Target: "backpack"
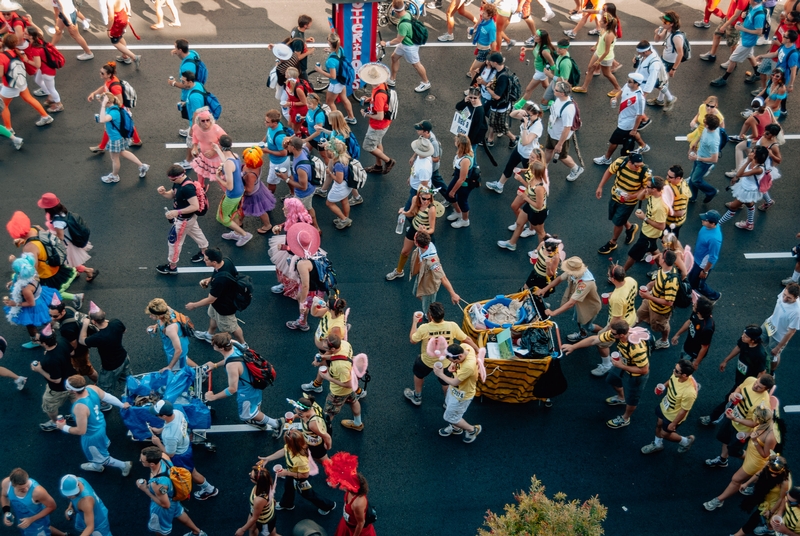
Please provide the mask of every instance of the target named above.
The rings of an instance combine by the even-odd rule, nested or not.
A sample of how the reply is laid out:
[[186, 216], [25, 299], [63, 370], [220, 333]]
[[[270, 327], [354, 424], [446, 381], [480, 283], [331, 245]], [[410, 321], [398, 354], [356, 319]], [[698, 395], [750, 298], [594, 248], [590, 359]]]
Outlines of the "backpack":
[[337, 275], [329, 259], [323, 255], [317, 255], [309, 259], [313, 264], [322, 285], [327, 294], [331, 294], [336, 290], [337, 284]]
[[562, 106], [561, 110], [558, 115], [559, 118], [565, 108], [571, 103], [575, 106], [575, 114], [571, 128], [572, 131], [576, 132], [582, 127], [582, 122], [580, 116], [580, 111], [577, 104], [574, 100], [570, 99], [567, 103]]
[[184, 337], [190, 337], [194, 336], [195, 330], [194, 325], [191, 319], [184, 314], [180, 312], [173, 310], [175, 314], [175, 318], [170, 320], [165, 324], [165, 328], [169, 325], [174, 323], [179, 325]]
[[[322, 126], [323, 129], [330, 131], [331, 129], [331, 125], [328, 118], [329, 107], [327, 112], [324, 108], [328, 105], [324, 105], [314, 111], [314, 116], [313, 116], [315, 124], [319, 113], [323, 113], [324, 119]], [[309, 125], [310, 130], [311, 125]], [[308, 132], [311, 133], [311, 130]]]
[[70, 236], [70, 240], [73, 245], [79, 248], [86, 247], [89, 241], [90, 234], [90, 230], [80, 215], [76, 213], [68, 212], [65, 219], [67, 230]]
[[666, 85], [669, 81], [669, 75], [666, 70], [665, 66], [662, 61], [658, 56], [654, 54], [656, 59], [650, 62], [647, 67], [648, 73], [648, 79], [652, 67], [657, 64], [658, 71], [657, 75], [657, 79], [658, 83], [656, 87], [662, 87]]
[[184, 468], [175, 466], [171, 462], [161, 459], [168, 467], [167, 471], [161, 473], [155, 476], [158, 477], [168, 476], [173, 486], [173, 494], [172, 501], [181, 502], [189, 499], [191, 495], [192, 485], [192, 481], [191, 472]]
[[361, 151], [359, 143], [354, 133], [351, 131], [346, 141], [347, 150], [350, 157], [357, 160], [360, 158], [360, 151]]
[[27, 240], [38, 240], [44, 247], [45, 253], [47, 258], [46, 263], [52, 267], [59, 267], [67, 263], [66, 245], [56, 234], [50, 231], [39, 231], [38, 238], [34, 238]]
[[298, 84], [303, 89], [306, 95], [314, 93], [314, 90], [309, 81], [303, 78], [298, 78], [296, 81], [295, 92]]
[[522, 89], [520, 81], [516, 74], [506, 69], [505, 69], [508, 79], [508, 87], [505, 94], [499, 99], [498, 103], [503, 103], [504, 107], [512, 103], [516, 103], [520, 98], [522, 94]]
[[276, 377], [276, 371], [269, 361], [268, 361], [253, 350], [248, 348], [244, 352], [241, 356], [229, 359], [227, 363], [237, 362], [241, 362], [250, 374], [251, 381], [241, 380], [257, 389], [262, 390], [273, 384]]
[[49, 42], [44, 44], [43, 49], [45, 57], [45, 62], [50, 68], [55, 69], [59, 69], [65, 66], [65, 59], [62, 53], [54, 46]]
[[113, 82], [109, 87], [109, 92], [111, 87], [117, 85], [121, 86], [122, 90], [122, 94], [123, 106], [129, 109], [135, 107], [138, 99], [138, 95], [135, 89], [126, 81], [122, 79], [122, 81]]
[[343, 85], [347, 88], [352, 88], [356, 78], [354, 69], [351, 62], [347, 58], [346, 56], [333, 53], [329, 57], [337, 60], [338, 64], [336, 71], [336, 82]]
[[[643, 165], [639, 172], [639, 182], [643, 184], [647, 173], [649, 169], [647, 165]], [[626, 157], [620, 165], [617, 174], [618, 175], [621, 170], [626, 166], [629, 161], [629, 157]]]
[[387, 95], [388, 99], [387, 110], [384, 110], [384, 119], [393, 120], [397, 117], [399, 103], [397, 94], [395, 90], [387, 87], [386, 85], [387, 89], [378, 89], [375, 93], [383, 93]]
[[195, 77], [196, 81], [202, 84], [205, 84], [208, 78], [208, 71], [205, 63], [199, 58], [200, 57], [196, 55], [188, 58], [186, 60], [195, 65]]
[[218, 120], [222, 112], [222, 106], [217, 97], [213, 94], [209, 92], [196, 89], [192, 89], [187, 96], [187, 100], [192, 93], [200, 93], [204, 99], [204, 103], [208, 108], [215, 120]]
[[692, 298], [692, 289], [688, 279], [688, 278], [680, 280], [675, 299], [673, 303], [673, 307], [684, 308], [691, 307], [693, 303]]
[[759, 192], [764, 193], [768, 192], [771, 187], [773, 181], [772, 177], [771, 170], [766, 170], [762, 176], [760, 180], [756, 178], [756, 184], [757, 182]]
[[481, 182], [481, 171], [479, 165], [475, 164], [470, 168], [467, 178], [468, 187], [473, 188], [480, 188]]
[[725, 129], [721, 127], [718, 127], [718, 128], [720, 135], [720, 142], [718, 150], [720, 152], [727, 144], [729, 140], [729, 138]]
[[569, 61], [571, 64], [571, 69], [567, 81], [572, 87], [579, 85], [581, 75], [581, 71], [576, 62], [569, 56], [561, 56], [555, 61], [557, 70], [561, 61]]
[[691, 57], [691, 46], [686, 35], [683, 31], [677, 31], [672, 34], [670, 38], [673, 50], [675, 49], [674, 40], [675, 35], [681, 35], [683, 39], [683, 55], [682, 62], [690, 61]]
[[352, 159], [348, 165], [347, 185], [351, 188], [359, 189], [363, 187], [367, 179], [367, 174], [361, 162], [356, 159]]
[[5, 78], [9, 87], [20, 89], [27, 87], [27, 73], [23, 62], [16, 56], [11, 55], [8, 51], [2, 53], [9, 59], [9, 63], [5, 73]]
[[[132, 137], [134, 133], [134, 125], [132, 117], [127, 109], [128, 108], [117, 108], [119, 115], [119, 125], [115, 124], [112, 116], [111, 126], [117, 131], [124, 140]], [[109, 113], [112, 110], [108, 110]]]
[[402, 20], [397, 24], [408, 23], [411, 25], [412, 33], [410, 38], [413, 45], [420, 46], [426, 44], [428, 39], [428, 30], [420, 20], [411, 17], [411, 18]]
[[252, 301], [253, 285], [252, 279], [248, 275], [240, 274], [234, 276], [227, 272], [221, 272], [220, 274], [236, 284], [236, 292], [233, 300], [236, 311], [244, 311], [249, 306]]
[[326, 164], [318, 157], [309, 155], [308, 159], [298, 161], [297, 166], [308, 164], [311, 168], [311, 177], [309, 177], [309, 182], [316, 187], [321, 185], [326, 173]]

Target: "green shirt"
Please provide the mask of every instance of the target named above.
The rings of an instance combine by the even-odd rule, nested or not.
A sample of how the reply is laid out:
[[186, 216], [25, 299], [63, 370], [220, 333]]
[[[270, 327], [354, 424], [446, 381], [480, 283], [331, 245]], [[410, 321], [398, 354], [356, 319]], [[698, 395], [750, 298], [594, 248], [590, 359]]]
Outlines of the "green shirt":
[[567, 60], [571, 55], [567, 52], [564, 56], [559, 55], [555, 60], [553, 70], [556, 78], [560, 78], [567, 81], [571, 73], [572, 66], [572, 62]]
[[[405, 13], [399, 20], [397, 25], [398, 35], [403, 36], [402, 45], [407, 46], [414, 46], [411, 38], [412, 34], [412, 26], [410, 22], [412, 16], [408, 13]], [[406, 24], [401, 24], [405, 21], [410, 21]]]

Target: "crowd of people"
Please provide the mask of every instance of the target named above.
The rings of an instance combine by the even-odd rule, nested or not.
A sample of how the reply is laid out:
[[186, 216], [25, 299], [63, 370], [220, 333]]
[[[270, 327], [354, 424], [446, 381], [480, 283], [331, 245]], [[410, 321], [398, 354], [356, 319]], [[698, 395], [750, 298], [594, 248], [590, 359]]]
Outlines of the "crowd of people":
[[[476, 148], [490, 150], [504, 136], [511, 151], [499, 177], [484, 184], [500, 196], [510, 178], [516, 186], [510, 239], [497, 241], [501, 256], [516, 251], [520, 239], [536, 236], [537, 244], [529, 253], [533, 267], [522, 288], [544, 299], [567, 282], [560, 306], [544, 309], [548, 318], [570, 313], [578, 326], [562, 346], [565, 355], [594, 345], [601, 358], [591, 375], [605, 378], [613, 393], [605, 402], [625, 410], [605, 423], [611, 430], [629, 426], [649, 381], [651, 354], [684, 343], [671, 376], [658, 379], [655, 438], [640, 451], [649, 456], [665, 449], [665, 439], [687, 453], [697, 438], [678, 432], [699, 396], [700, 386], [693, 376], [711, 349], [715, 326], [712, 310], [722, 295], [708, 284], [723, 245], [722, 227], [744, 206], [748, 213], [735, 227], [752, 231], [756, 213], [775, 206], [769, 187], [779, 176], [784, 119], [800, 59], [800, 0], [787, 0], [776, 17], [776, 0], [730, 0], [727, 12], [709, 0], [698, 29], [711, 28], [711, 17], [722, 19], [703, 61], [715, 61], [723, 36], [732, 52], [711, 87], [727, 86], [738, 64], [746, 60], [754, 70], [743, 82], [758, 85], [738, 135], [728, 135], [717, 95], [702, 100], [687, 137], [690, 172], [677, 162], [660, 175], [645, 163], [648, 146], [641, 132], [659, 119], [651, 110], [674, 111], [678, 99], [669, 89], [692, 50], [677, 11], [664, 11], [652, 38], [637, 41], [633, 70], [620, 82], [615, 74], [628, 59], [614, 55], [623, 28], [615, 4], [578, 0], [568, 15], [577, 24], [556, 41], [533, 20], [530, 0], [483, 0], [477, 18], [462, 0], [451, 0], [447, 7], [433, 0], [427, 7], [444, 11], [448, 28], [438, 41], [454, 41], [455, 13], [470, 21], [469, 36], [476, 48], [463, 101], [454, 106], [464, 119], [451, 144], [440, 142], [429, 119], [413, 123], [407, 202], [399, 209], [397, 233], [404, 236], [398, 261], [385, 280], [403, 279], [407, 264], [422, 309], [413, 316], [409, 339], [422, 347], [413, 365], [413, 386], [402, 393], [414, 407], [422, 404], [424, 379], [433, 371], [444, 393], [443, 435], [473, 443], [484, 428], [465, 419], [479, 380], [485, 379], [484, 350], [455, 323], [447, 320], [437, 294], [443, 285], [454, 305], [462, 301], [447, 277], [433, 238], [441, 216], [455, 229], [470, 227], [470, 195], [482, 182]], [[186, 39], [177, 39], [171, 52], [180, 62], [167, 84], [180, 90], [181, 136], [186, 138], [186, 157], [165, 170], [170, 186], [159, 186], [156, 193], [173, 203], [164, 215], [169, 222], [167, 262], [156, 267], [161, 275], [177, 275], [185, 237], [191, 237], [198, 249], [189, 259], [212, 270], [199, 284], [208, 294], [182, 308], [207, 310], [208, 328], [196, 331], [189, 316], [156, 297], [144, 309], [165, 352], [164, 375], [190, 368], [203, 375], [223, 365], [228, 387], [201, 393], [205, 404], [235, 396], [240, 421], [283, 439], [283, 447], [253, 463], [249, 516], [236, 535], [276, 535], [276, 512], [295, 508], [295, 491], [327, 516], [338, 504], [313, 489], [311, 478], [323, 471], [330, 486], [344, 491], [343, 515], [336, 536], [376, 534], [366, 478], [358, 471], [357, 456], [333, 450], [331, 426], [346, 403], [353, 418], [339, 420], [343, 428], [362, 433], [368, 359], [349, 338], [348, 305], [336, 288], [336, 274], [320, 242], [324, 224], [312, 201], [322, 196], [336, 230], [351, 228], [367, 175], [390, 175], [399, 161], [384, 152], [384, 139], [397, 116], [396, 86], [404, 60], [421, 78], [415, 92], [428, 92], [432, 83], [420, 59], [421, 39], [404, 0], [391, 0], [398, 35], [379, 45], [395, 47], [388, 65], [367, 62], [357, 71], [368, 92], [356, 112], [348, 97], [346, 56], [335, 31], [327, 36], [326, 58], [309, 71], [312, 17], [302, 14], [287, 40], [269, 46], [278, 61], [270, 79], [278, 105], [266, 111], [263, 141], [238, 153], [220, 118], [220, 101], [205, 88], [209, 69]], [[89, 224], [48, 191], [36, 203], [45, 213], [40, 226], [19, 210], [5, 226], [21, 254], [9, 258], [13, 274], [4, 303], [8, 322], [26, 329], [30, 339], [23, 347], [45, 351], [30, 368], [45, 379], [40, 430], [79, 435], [87, 473], [114, 467], [127, 477], [136, 464], [111, 456], [104, 412], [131, 410], [131, 401], [117, 394], [133, 370], [123, 339], [127, 327], [70, 287], [82, 274], [90, 284], [101, 272], [90, 266]], [[785, 431], [774, 392], [782, 353], [800, 325], [800, 260], [766, 321], [748, 324], [719, 369], [735, 360], [736, 380], [723, 401], [699, 423], [718, 427], [721, 454], [704, 462], [710, 468], [727, 468], [730, 457], [744, 459], [724, 492], [702, 505], [712, 511], [740, 491], [752, 515], [737, 534], [800, 534], [800, 488], [793, 487], [783, 449]], [[245, 217], [259, 218], [277, 278], [271, 292], [297, 302], [298, 316], [286, 322], [286, 329], [308, 331], [316, 317], [314, 375], [285, 417], [264, 413], [258, 371], [237, 314], [249, 305], [247, 285], [232, 259], [210, 243], [200, 219], [211, 207], [226, 232], [220, 236], [242, 248], [255, 237], [243, 227]], [[608, 256], [623, 243], [630, 246], [624, 264], [610, 264], [607, 294], [581, 256], [565, 256], [563, 239], [545, 231], [551, 179], [561, 161], [569, 170], [565, 180], [575, 182], [586, 170], [572, 157], [582, 122], [575, 94], [587, 94], [594, 76], [605, 76], [611, 87], [607, 95], [618, 116], [605, 153], [592, 161], [605, 169], [594, 196], [607, 196], [611, 235], [597, 253]], [[36, 126], [47, 126], [64, 107], [54, 79], [65, 61], [56, 47], [65, 30], [81, 47], [80, 62], [95, 58], [78, 27], [91, 24], [70, 0], [54, 0], [54, 27], [43, 30], [12, 0], [0, 0], [2, 134], [20, 151], [24, 143], [12, 129], [10, 107], [17, 96], [40, 113]], [[150, 500], [149, 531], [168, 535], [176, 518], [196, 535], [207, 534], [185, 513], [182, 500], [208, 500], [221, 492], [195, 468], [187, 414], [169, 400], [158, 400], [149, 411], [162, 421], [138, 460], [150, 476], [135, 483]], [[86, 98], [101, 105], [95, 121], [104, 125], [103, 140], [89, 151], [110, 154], [113, 169], [100, 180], [109, 185], [120, 181], [120, 156], [136, 164], [141, 179], [151, 168], [128, 149], [143, 145], [130, 112], [138, 96], [117, 74], [118, 64], [142, 64], [123, 39], [132, 13], [128, 0], [107, 0], [99, 8], [110, 39], [121, 55], [100, 67], [102, 85]], [[50, 524], [56, 500], [20, 467], [0, 484], [4, 523], [32, 536], [65, 534]], [[86, 478], [67, 473], [58, 488], [69, 503], [66, 514], [80, 534], [110, 536], [109, 511]], [[524, 21], [531, 33], [521, 50], [531, 55], [534, 71], [530, 83], [517, 83], [502, 49], [518, 44], [505, 33], [515, 20]], [[721, 212], [708, 207], [720, 191], [707, 181], [728, 141], [735, 144], [735, 168], [726, 173], [732, 198]], [[585, 71], [570, 56], [570, 44], [588, 23], [598, 40]], [[691, 203], [703, 203], [702, 226], [694, 242], [679, 238]], [[200, 365], [188, 357], [191, 339], [209, 343], [220, 359]], [[330, 80], [324, 101], [307, 80], [312, 73]], [[645, 282], [629, 275], [636, 262], [653, 264]], [[0, 366], [0, 374], [24, 390], [28, 378]], [[442, 176], [443, 157], [453, 152], [451, 181]], [[369, 125], [361, 142], [350, 128], [364, 118]], [[164, 28], [163, 0], [156, 0], [156, 30]], [[546, 22], [556, 16], [546, 0], [539, 0]], [[167, 0], [175, 26], [181, 25], [176, 5]], [[673, 333], [672, 315], [689, 314]], [[96, 348], [101, 367], [93, 367], [90, 348]], [[315, 400], [328, 382], [328, 393], [322, 405]], [[278, 501], [273, 495], [281, 478], [284, 492]], [[754, 54], [758, 46], [771, 45], [768, 53]], [[30, 92], [28, 76], [40, 87]], [[0, 358], [8, 349], [0, 337]], [[59, 411], [71, 403], [66, 419]]]

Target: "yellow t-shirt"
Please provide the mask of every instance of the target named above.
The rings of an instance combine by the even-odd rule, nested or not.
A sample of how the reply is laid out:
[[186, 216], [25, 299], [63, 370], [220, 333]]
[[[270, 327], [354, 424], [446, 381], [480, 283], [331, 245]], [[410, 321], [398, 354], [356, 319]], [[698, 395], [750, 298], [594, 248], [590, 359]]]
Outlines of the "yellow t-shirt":
[[340, 336], [343, 340], [346, 334], [345, 315], [344, 313], [334, 318], [329, 310], [320, 320], [319, 324], [315, 333], [315, 337], [319, 342], [326, 338], [332, 329], [336, 327], [340, 328]]
[[[628, 157], [619, 157], [608, 168], [609, 173], [615, 177], [611, 193], [613, 201], [627, 205], [635, 205], [639, 202], [635, 197], [638, 192], [643, 188], [644, 184], [649, 184], [651, 173], [649, 169], [636, 171], [630, 169], [627, 165]], [[624, 204], [621, 199], [621, 194], [625, 197]]]
[[652, 196], [647, 198], [647, 202], [645, 214], [646, 216], [645, 220], [642, 226], [642, 233], [649, 238], [657, 238], [661, 237], [663, 231], [653, 226], [649, 222], [665, 223], [667, 219], [668, 210], [662, 199], [659, 197]]
[[456, 323], [449, 321], [443, 321], [440, 323], [431, 322], [420, 325], [410, 339], [416, 343], [422, 341], [421, 350], [421, 359], [426, 366], [433, 369], [433, 365], [439, 358], [429, 356], [426, 352], [427, 343], [430, 338], [438, 336], [443, 336], [450, 345], [455, 341], [464, 341], [469, 337]]
[[[352, 356], [353, 354], [351, 345], [346, 341], [341, 341], [341, 348], [334, 354], [348, 357], [344, 359], [331, 360], [328, 372], [330, 376], [341, 382], [345, 383], [349, 382], [352, 368]], [[345, 396], [352, 393], [352, 389], [348, 387], [343, 387], [330, 382], [330, 392], [335, 396]]]
[[310, 469], [308, 460], [308, 456], [299, 455], [292, 455], [288, 448], [284, 447], [286, 466], [285, 470], [301, 473], [309, 473]]
[[[757, 378], [753, 377], [748, 377], [739, 386], [743, 398], [737, 405], [733, 407], [735, 418], [753, 420], [753, 416], [754, 410], [762, 404], [766, 407], [770, 407], [770, 398], [769, 389], [757, 394], [753, 389], [753, 385], [757, 382]], [[749, 433], [754, 429], [737, 422], [732, 422], [734, 428], [738, 431]]]
[[468, 400], [474, 397], [476, 390], [476, 384], [478, 376], [478, 372], [476, 355], [474, 349], [468, 345], [461, 345], [465, 351], [466, 357], [464, 361], [456, 366], [456, 370], [454, 377], [460, 381], [459, 386], [449, 386], [450, 394], [460, 401]]
[[674, 423], [677, 425], [684, 421], [697, 398], [697, 391], [694, 381], [690, 378], [683, 382], [678, 381], [674, 374], [670, 378], [667, 385], [666, 394], [661, 402], [661, 411], [665, 418], [671, 422], [673, 422], [679, 411], [683, 410], [687, 411], [686, 416], [679, 422]]
[[615, 289], [609, 298], [609, 316], [608, 323], [609, 325], [613, 317], [621, 317], [631, 326], [635, 325], [637, 321], [635, 299], [637, 295], [638, 285], [636, 281], [631, 277], [626, 277], [623, 286]]
[[[621, 357], [627, 366], [633, 366], [641, 368], [645, 368], [649, 366], [649, 351], [647, 341], [641, 341], [635, 344], [618, 340], [613, 336], [611, 330], [606, 330], [599, 334], [598, 339], [604, 343], [615, 342]], [[631, 373], [632, 376], [641, 376], [641, 373]]]

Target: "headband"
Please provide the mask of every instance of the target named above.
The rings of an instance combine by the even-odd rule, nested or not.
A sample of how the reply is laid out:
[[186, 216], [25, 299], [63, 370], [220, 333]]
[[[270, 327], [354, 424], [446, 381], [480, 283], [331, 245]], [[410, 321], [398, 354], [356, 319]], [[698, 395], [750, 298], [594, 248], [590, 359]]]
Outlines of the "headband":
[[68, 379], [66, 380], [65, 381], [65, 387], [68, 391], [77, 392], [81, 392], [85, 390], [85, 387], [78, 388], [74, 387], [70, 384]]

